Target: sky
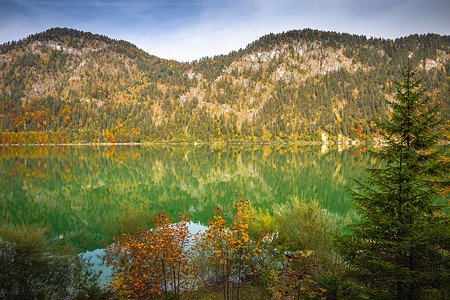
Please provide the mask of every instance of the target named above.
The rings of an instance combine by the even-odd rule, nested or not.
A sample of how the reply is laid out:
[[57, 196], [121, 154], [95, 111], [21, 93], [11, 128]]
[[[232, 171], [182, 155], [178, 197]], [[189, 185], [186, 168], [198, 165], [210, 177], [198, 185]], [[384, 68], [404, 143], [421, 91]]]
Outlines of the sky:
[[239, 50], [264, 35], [308, 28], [354, 34], [387, 39], [393, 39], [414, 34], [436, 33], [443, 35], [450, 35], [450, 0], [208, 0], [6, 0], [0, 0], [0, 43], [21, 39], [33, 34], [55, 27], [65, 27], [105, 35], [109, 37], [128, 41], [150, 54], [163, 58], [185, 62]]

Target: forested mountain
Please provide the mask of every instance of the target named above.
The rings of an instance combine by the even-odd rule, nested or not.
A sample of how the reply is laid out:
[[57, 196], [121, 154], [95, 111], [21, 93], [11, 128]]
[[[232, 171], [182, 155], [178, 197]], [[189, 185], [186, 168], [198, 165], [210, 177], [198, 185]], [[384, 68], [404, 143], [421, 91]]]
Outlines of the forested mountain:
[[441, 103], [440, 113], [446, 122], [450, 121], [449, 104], [449, 66], [450, 37], [432, 34], [411, 36], [394, 40], [388, 40], [307, 29], [279, 34], [269, 34], [236, 52], [187, 63], [161, 59], [148, 54], [129, 43], [90, 33], [64, 28], [54, 28], [16, 42], [0, 45], [0, 135], [2, 143], [123, 142], [180, 141], [222, 141], [319, 140], [326, 135], [329, 140], [357, 139], [362, 140], [376, 138], [378, 130], [372, 120], [387, 117], [390, 111], [383, 100], [394, 96], [393, 82], [400, 77], [401, 68], [409, 63], [417, 70], [435, 103]]

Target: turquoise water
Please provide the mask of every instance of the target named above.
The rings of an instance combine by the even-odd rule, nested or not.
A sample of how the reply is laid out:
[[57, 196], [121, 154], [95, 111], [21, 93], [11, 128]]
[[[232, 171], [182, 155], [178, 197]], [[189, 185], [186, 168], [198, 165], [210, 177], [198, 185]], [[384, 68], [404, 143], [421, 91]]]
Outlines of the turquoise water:
[[248, 198], [255, 208], [270, 208], [275, 204], [288, 203], [290, 196], [316, 198], [325, 209], [339, 217], [355, 218], [347, 187], [353, 187], [351, 177], [361, 179], [364, 168], [380, 166], [380, 162], [371, 157], [364, 147], [271, 145], [221, 146], [99, 146], [86, 145], [82, 146], [36, 146], [0, 147], [0, 223], [23, 224], [40, 224], [48, 229], [49, 236], [57, 240], [67, 241], [88, 251], [103, 247], [112, 240], [111, 224], [130, 206], [140, 207], [150, 212], [163, 209], [175, 217], [185, 209], [190, 213], [193, 222], [205, 224], [216, 206], [221, 205], [230, 217], [232, 213], [231, 206], [242, 197]]

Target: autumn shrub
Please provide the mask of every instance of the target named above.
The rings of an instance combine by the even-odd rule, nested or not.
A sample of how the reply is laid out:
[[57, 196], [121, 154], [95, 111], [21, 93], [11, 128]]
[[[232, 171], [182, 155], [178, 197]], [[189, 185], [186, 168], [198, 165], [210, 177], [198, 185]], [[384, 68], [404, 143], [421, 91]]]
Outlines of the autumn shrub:
[[222, 209], [218, 206], [207, 224], [207, 228], [191, 240], [188, 230], [188, 218], [184, 213], [180, 222], [174, 224], [166, 213], [158, 213], [152, 230], [143, 230], [134, 235], [126, 233], [115, 238], [115, 243], [108, 247], [106, 261], [114, 270], [113, 290], [121, 297], [138, 299], [180, 297], [196, 295], [200, 297], [222, 297], [226, 299], [281, 299], [323, 297], [326, 292], [320, 279], [329, 274], [334, 257], [330, 242], [334, 222], [326, 212], [320, 208], [316, 201], [306, 201], [292, 198], [291, 205], [278, 205], [273, 207], [273, 213], [268, 210], [256, 212], [244, 197], [233, 206], [234, 213], [231, 222], [227, 220]]
[[181, 293], [192, 289], [190, 282], [190, 234], [188, 230], [189, 217], [182, 213], [180, 222], [174, 223], [166, 212], [158, 212], [154, 221], [154, 229], [146, 230], [133, 235], [125, 233], [115, 238], [115, 242], [106, 249], [105, 263], [112, 267], [114, 278], [111, 283], [111, 287], [120, 297], [138, 299], [147, 299], [158, 298], [162, 294], [166, 298], [171, 297], [178, 298]]
[[330, 245], [331, 234], [334, 224], [330, 216], [320, 208], [316, 201], [301, 201], [296, 198], [292, 198], [291, 205], [275, 205], [272, 212], [252, 209], [248, 200], [243, 199], [234, 205], [234, 216], [232, 222], [228, 223], [221, 208], [216, 208], [213, 215], [208, 224], [208, 229], [199, 237], [194, 265], [201, 276], [198, 284], [214, 291], [221, 291], [224, 299], [239, 299], [239, 297], [255, 299], [288, 299], [302, 297], [321, 297], [326, 291], [322, 288], [317, 280], [318, 274], [324, 275], [322, 259], [329, 263], [332, 259], [334, 254]]
[[305, 299], [320, 298], [327, 291], [321, 287], [314, 277], [315, 269], [320, 266], [320, 262], [316, 260], [314, 251], [296, 251], [294, 252], [287, 252], [282, 255], [280, 261], [282, 266], [277, 274], [278, 278], [277, 280], [278, 284], [275, 288], [275, 298], [282, 299]]
[[199, 276], [198, 283], [212, 290], [221, 290], [223, 294], [224, 299], [239, 299], [242, 287], [254, 281], [258, 266], [255, 259], [263, 250], [259, 247], [259, 243], [250, 239], [248, 227], [252, 218], [249, 201], [245, 198], [233, 205], [234, 213], [234, 218], [229, 225], [220, 207], [216, 208], [213, 216], [208, 223], [208, 228], [197, 237], [196, 248], [197, 262], [202, 262], [196, 266]]

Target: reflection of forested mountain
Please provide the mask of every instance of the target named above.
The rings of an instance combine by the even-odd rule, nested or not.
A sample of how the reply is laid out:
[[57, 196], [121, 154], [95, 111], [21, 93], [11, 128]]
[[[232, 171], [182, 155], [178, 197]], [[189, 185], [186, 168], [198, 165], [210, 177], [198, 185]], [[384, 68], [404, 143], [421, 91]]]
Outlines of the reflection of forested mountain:
[[435, 104], [442, 103], [440, 113], [444, 120], [450, 120], [449, 112], [448, 81], [450, 38], [433, 34], [410, 36], [393, 40], [388, 40], [307, 29], [290, 31], [282, 34], [268, 34], [239, 51], [187, 63], [161, 59], [146, 53], [128, 42], [114, 40], [104, 36], [63, 28], [54, 28], [19, 41], [0, 45], [0, 143], [25, 143], [169, 141], [298, 140], [320, 139], [321, 132], [336, 140], [340, 136], [360, 140], [377, 136], [378, 129], [372, 120], [387, 117], [388, 110], [384, 100], [392, 98], [395, 92], [394, 81], [399, 79], [402, 67], [409, 62], [424, 81]]
[[340, 151], [332, 147], [323, 152], [322, 146], [203, 146], [199, 147], [137, 146], [104, 147], [100, 146], [1, 147], [0, 184], [1, 222], [22, 223], [40, 223], [49, 228], [54, 236], [61, 236], [80, 244], [82, 239], [92, 249], [106, 237], [105, 222], [119, 217], [121, 205], [137, 205], [156, 211], [160, 204], [175, 217], [186, 206], [194, 221], [205, 223], [216, 205], [222, 205], [231, 216], [231, 206], [243, 195], [250, 200], [255, 207], [270, 208], [273, 203], [285, 203], [290, 195], [316, 197], [324, 207], [334, 213], [343, 214], [349, 211], [351, 207], [349, 195], [345, 191], [349, 176], [358, 178], [363, 168], [377, 164], [361, 148], [351, 148]]

